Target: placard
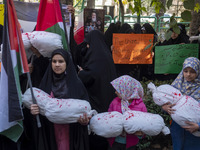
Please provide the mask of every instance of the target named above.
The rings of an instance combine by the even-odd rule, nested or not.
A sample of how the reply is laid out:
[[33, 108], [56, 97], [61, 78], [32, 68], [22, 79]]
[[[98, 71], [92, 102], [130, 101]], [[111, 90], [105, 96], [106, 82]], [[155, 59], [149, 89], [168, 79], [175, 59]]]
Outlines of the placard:
[[104, 17], [105, 11], [102, 9], [91, 9], [85, 8], [84, 11], [84, 33], [85, 35], [91, 31], [94, 30], [101, 30], [99, 31], [104, 32]]
[[116, 64], [152, 64], [152, 55], [153, 39], [154, 35], [152, 34], [113, 34], [113, 52], [112, 52], [115, 65]]
[[167, 74], [165, 73], [174, 74], [178, 74], [182, 70], [182, 66], [185, 59], [189, 57], [197, 57], [198, 59], [199, 51], [199, 45], [197, 44], [176, 44], [176, 45], [158, 46], [155, 47], [155, 71], [154, 69], [155, 74]]

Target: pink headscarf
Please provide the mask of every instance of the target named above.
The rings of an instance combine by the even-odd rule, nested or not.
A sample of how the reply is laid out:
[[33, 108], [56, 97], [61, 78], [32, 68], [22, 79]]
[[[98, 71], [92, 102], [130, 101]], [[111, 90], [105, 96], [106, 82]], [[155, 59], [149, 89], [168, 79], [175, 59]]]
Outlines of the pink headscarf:
[[134, 99], [138, 99], [143, 98], [144, 95], [143, 88], [140, 82], [133, 78], [127, 75], [124, 75], [112, 81], [111, 83], [115, 90], [119, 93], [122, 98], [121, 103], [122, 107], [122, 111], [123, 113], [128, 110], [129, 110], [128, 105], [129, 107], [129, 103], [128, 100]]

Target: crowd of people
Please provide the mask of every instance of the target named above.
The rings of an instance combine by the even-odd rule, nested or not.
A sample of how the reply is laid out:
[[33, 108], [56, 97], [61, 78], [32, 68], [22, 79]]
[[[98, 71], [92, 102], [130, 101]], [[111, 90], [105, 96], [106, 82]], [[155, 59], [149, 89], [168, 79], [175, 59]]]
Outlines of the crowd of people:
[[[65, 99], [69, 98], [86, 100], [90, 103], [91, 107], [99, 113], [117, 111], [123, 114], [126, 110], [133, 110], [147, 112], [147, 109], [143, 101], [144, 95], [143, 86], [139, 83], [144, 77], [150, 80], [174, 80], [172, 86], [180, 90], [182, 94], [190, 96], [199, 102], [200, 78], [200, 62], [198, 58], [192, 57], [186, 58], [183, 64], [183, 68], [179, 75], [167, 74], [158, 75], [154, 74], [154, 63], [150, 65], [128, 64], [115, 64], [112, 57], [113, 41], [113, 33], [138, 34], [154, 34], [154, 39], [153, 43], [159, 46], [177, 44], [185, 44], [190, 43], [189, 38], [186, 33], [185, 26], [181, 24], [178, 26], [181, 32], [178, 34], [171, 29], [172, 33], [171, 38], [162, 42], [159, 41], [158, 36], [152, 26], [148, 23], [141, 25], [137, 23], [132, 27], [126, 23], [121, 25], [120, 21], [116, 23], [112, 22], [104, 34], [98, 30], [93, 30], [87, 34], [84, 40], [81, 44], [77, 45], [72, 36], [70, 36], [70, 49], [71, 53], [63, 49], [58, 49], [53, 52], [50, 59], [43, 57], [33, 46], [31, 49], [34, 55], [29, 62], [31, 77], [33, 86], [39, 88], [55, 98], [61, 99]], [[23, 108], [24, 118], [23, 122], [24, 126], [24, 133], [16, 144], [4, 136], [0, 136], [0, 150], [28, 150], [26, 149], [35, 150], [136, 150], [139, 140], [145, 137], [144, 133], [138, 131], [131, 135], [124, 132], [119, 136], [113, 138], [107, 139], [92, 133], [88, 134], [88, 127], [91, 117], [84, 113], [77, 121], [77, 123], [63, 124], [56, 124], [49, 121], [46, 117], [39, 114], [40, 110], [37, 104], [32, 104], [31, 109]], [[196, 137], [192, 133], [200, 130], [200, 123], [187, 122], [188, 125], [182, 127], [172, 120], [171, 131], [172, 141], [174, 150], [197, 150], [200, 146], [200, 137]], [[22, 94], [28, 88], [26, 76], [21, 75], [20, 78]], [[173, 104], [167, 103], [161, 107], [164, 111], [170, 114], [174, 113]], [[39, 115], [42, 127], [40, 128], [37, 127], [36, 115]]]

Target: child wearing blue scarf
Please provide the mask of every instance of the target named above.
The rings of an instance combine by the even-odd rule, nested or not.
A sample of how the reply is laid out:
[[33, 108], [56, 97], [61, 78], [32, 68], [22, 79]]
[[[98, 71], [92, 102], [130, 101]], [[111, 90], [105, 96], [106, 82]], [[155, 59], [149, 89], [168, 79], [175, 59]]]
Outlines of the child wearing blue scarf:
[[[199, 102], [200, 102], [200, 60], [194, 57], [190, 57], [186, 59], [185, 59], [182, 70], [172, 84], [172, 86], [176, 88], [181, 91], [183, 95], [187, 95], [192, 97]], [[200, 130], [200, 123], [188, 122], [186, 122], [188, 126], [179, 126], [176, 122], [172, 121], [171, 128], [171, 133], [173, 145], [173, 149], [176, 150], [195, 150], [200, 149], [200, 137], [194, 136], [192, 133], [196, 131]], [[172, 107], [176, 104], [171, 104], [167, 103], [162, 106], [163, 110], [164, 110], [170, 114], [174, 113], [175, 110]]]

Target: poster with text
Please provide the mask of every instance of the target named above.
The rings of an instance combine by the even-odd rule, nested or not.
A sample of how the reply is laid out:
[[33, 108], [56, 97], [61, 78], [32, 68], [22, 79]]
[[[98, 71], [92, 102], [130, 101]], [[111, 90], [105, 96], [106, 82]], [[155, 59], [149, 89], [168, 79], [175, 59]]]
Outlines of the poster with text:
[[155, 71], [154, 69], [155, 74], [178, 74], [182, 70], [182, 66], [185, 59], [189, 57], [197, 57], [198, 59], [199, 51], [199, 45], [197, 44], [176, 44], [176, 45], [158, 46], [155, 47]]
[[85, 8], [84, 11], [84, 34], [87, 35], [87, 33], [88, 33], [93, 30], [101, 30], [99, 31], [104, 32], [104, 17], [105, 11], [102, 9], [91, 9]]
[[116, 64], [152, 64], [152, 55], [153, 39], [154, 35], [152, 34], [113, 34], [113, 50], [112, 52], [115, 65]]

